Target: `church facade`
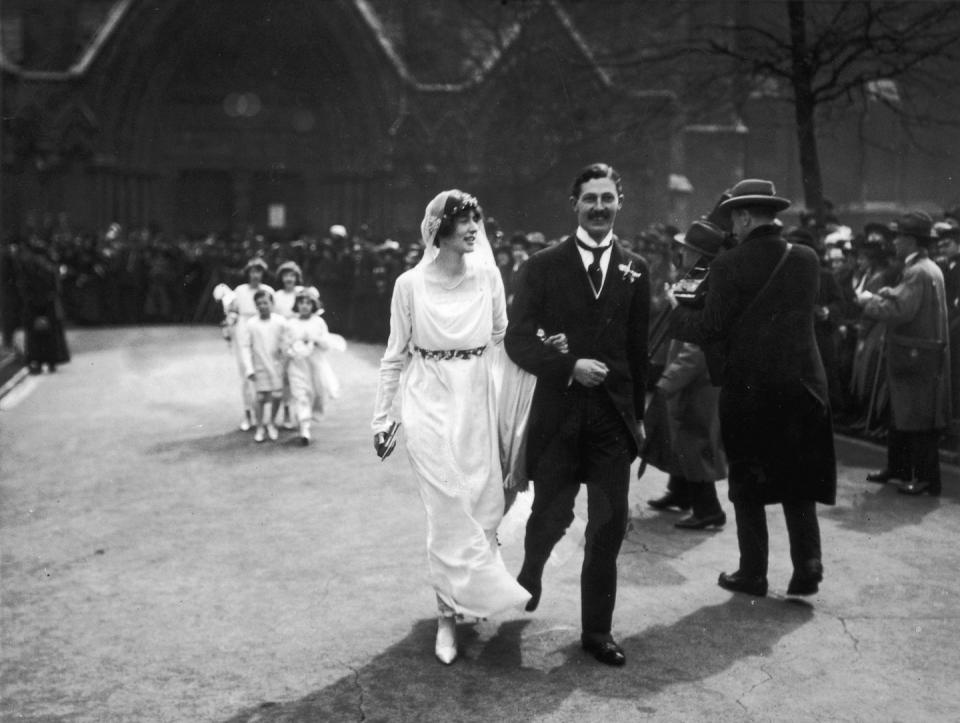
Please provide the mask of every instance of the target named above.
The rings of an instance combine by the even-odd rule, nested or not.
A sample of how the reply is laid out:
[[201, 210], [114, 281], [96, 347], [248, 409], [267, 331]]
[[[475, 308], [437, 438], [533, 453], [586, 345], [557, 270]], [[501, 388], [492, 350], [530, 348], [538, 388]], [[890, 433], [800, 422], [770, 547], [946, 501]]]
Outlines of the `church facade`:
[[[459, 187], [474, 193], [505, 228], [561, 233], [569, 227], [568, 184], [578, 167], [605, 159], [622, 168], [628, 196], [624, 222], [634, 226], [663, 218], [670, 211], [669, 179], [675, 116], [675, 97], [667, 90], [631, 91], [619, 86], [593, 58], [590, 46], [560, 2], [518, 4], [492, 26], [464, 14], [465, 3], [396, 3], [373, 0], [287, 0], [281, 4], [251, 0], [54, 0], [39, 5], [11, 0], [5, 6], [2, 67], [4, 104], [2, 211], [5, 231], [21, 231], [45, 215], [65, 213], [73, 227], [99, 231], [115, 221], [130, 227], [153, 225], [173, 234], [320, 233], [334, 223], [380, 235], [415, 234], [425, 202], [442, 188]], [[623, 119], [644, 119], [641, 133]]]
[[[4, 235], [21, 233], [63, 213], [72, 227], [99, 232], [115, 221], [127, 227], [156, 226], [173, 235], [318, 234], [335, 224], [402, 239], [415, 239], [424, 204], [439, 190], [456, 186], [474, 193], [505, 230], [540, 230], [550, 237], [569, 231], [568, 183], [580, 166], [597, 160], [611, 162], [623, 172], [627, 200], [617, 228], [629, 234], [656, 220], [682, 227], [710, 208], [720, 192], [745, 175], [775, 179], [779, 191], [797, 202], [786, 218], [794, 221], [804, 198], [789, 89], [742, 77], [707, 55], [677, 52], [693, 26], [728, 29], [734, 42], [744, 19], [769, 14], [770, 27], [785, 33], [782, 6], [755, 0], [681, 0], [671, 3], [564, 0], [509, 2], [458, 0], [65, 0], [5, 0], [0, 7], [0, 77], [2, 84], [0, 223]], [[960, 143], [956, 124], [908, 128], [894, 112], [896, 86], [859, 108], [825, 108], [817, 125], [825, 192], [847, 223], [890, 219], [906, 208], [940, 209], [960, 204], [956, 172]], [[908, 89], [943, 114], [960, 101], [956, 88]], [[705, 74], [717, 80], [703, 95], [691, 79]], [[665, 66], [646, 62], [656, 54], [676, 58]]]

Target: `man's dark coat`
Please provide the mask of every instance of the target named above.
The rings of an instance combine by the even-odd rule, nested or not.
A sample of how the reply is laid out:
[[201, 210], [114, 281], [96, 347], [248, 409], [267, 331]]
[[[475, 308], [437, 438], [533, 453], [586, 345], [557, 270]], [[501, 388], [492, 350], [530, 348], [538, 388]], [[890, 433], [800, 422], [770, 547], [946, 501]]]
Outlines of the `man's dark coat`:
[[[528, 427], [527, 452], [529, 468], [534, 470], [545, 447], [557, 433], [573, 402], [572, 373], [577, 358], [597, 359], [607, 365], [609, 372], [603, 385], [639, 450], [640, 442], [636, 435], [636, 422], [643, 418], [647, 363], [647, 335], [650, 299], [648, 266], [640, 257], [626, 251], [614, 240], [604, 285], [600, 297], [595, 299], [574, 238], [569, 237], [558, 245], [535, 254], [525, 262], [523, 280], [513, 301], [505, 343], [508, 354], [517, 365], [538, 377]], [[538, 330], [548, 336], [562, 332], [567, 335], [569, 349], [566, 355], [541, 342]]]
[[672, 330], [674, 337], [709, 346], [720, 354], [719, 373], [721, 428], [730, 466], [729, 494], [732, 502], [765, 503], [811, 500], [833, 505], [836, 493], [836, 470], [827, 384], [814, 333], [813, 312], [819, 289], [819, 264], [815, 252], [808, 248], [794, 245], [772, 284], [764, 288], [787, 247], [776, 225], [755, 228], [737, 247], [720, 255], [711, 265], [706, 302], [702, 311], [680, 307], [673, 316]]

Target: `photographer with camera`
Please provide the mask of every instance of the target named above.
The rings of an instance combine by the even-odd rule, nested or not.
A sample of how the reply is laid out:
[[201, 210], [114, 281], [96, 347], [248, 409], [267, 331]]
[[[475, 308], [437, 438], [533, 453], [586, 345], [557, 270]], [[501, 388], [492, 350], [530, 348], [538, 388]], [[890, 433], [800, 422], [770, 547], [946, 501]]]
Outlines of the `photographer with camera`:
[[777, 195], [772, 181], [749, 179], [738, 182], [718, 209], [729, 213], [739, 245], [719, 256], [711, 266], [704, 308], [677, 307], [672, 316], [671, 336], [703, 346], [717, 344], [722, 358], [712, 380], [720, 385], [719, 411], [724, 445], [730, 466], [729, 495], [735, 511], [740, 558], [739, 568], [731, 574], [721, 573], [717, 584], [728, 590], [759, 596], [767, 594], [768, 536], [764, 505], [783, 504], [794, 571], [787, 590], [788, 595], [816, 594], [823, 572], [816, 502], [835, 504], [836, 470], [827, 382], [814, 335], [813, 321], [819, 283], [819, 262], [810, 248], [787, 244], [775, 222], [777, 213], [789, 207], [790, 201]]
[[[704, 351], [695, 344], [674, 339], [669, 344], [664, 371], [656, 383], [646, 416], [647, 436], [642, 456], [644, 461], [670, 474], [666, 493], [661, 498], [649, 500], [649, 506], [660, 511], [673, 507], [683, 510], [693, 508], [689, 516], [675, 523], [676, 528], [692, 530], [722, 527], [726, 522], [726, 516], [717, 497], [715, 481], [727, 476], [726, 459], [722, 447], [717, 407], [719, 390], [712, 384]], [[721, 251], [727, 238], [723, 230], [705, 219], [694, 222], [685, 234], [678, 234], [674, 241], [680, 246], [681, 268], [686, 276], [674, 286], [673, 294], [681, 294], [692, 286], [687, 279], [704, 278], [707, 266]]]

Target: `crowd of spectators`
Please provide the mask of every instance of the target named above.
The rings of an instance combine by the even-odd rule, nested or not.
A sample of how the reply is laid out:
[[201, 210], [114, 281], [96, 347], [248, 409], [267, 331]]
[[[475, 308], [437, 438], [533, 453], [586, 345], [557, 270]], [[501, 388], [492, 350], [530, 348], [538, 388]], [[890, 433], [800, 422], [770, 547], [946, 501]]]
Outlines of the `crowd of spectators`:
[[[893, 288], [899, 285], [903, 270], [902, 261], [897, 259], [893, 242], [895, 234], [893, 226], [881, 223], [867, 223], [859, 233], [830, 219], [824, 233], [817, 234], [810, 228], [798, 228], [787, 234], [788, 240], [811, 245], [821, 256], [823, 267], [819, 304], [815, 327], [830, 386], [831, 402], [838, 428], [876, 438], [884, 438], [889, 425], [889, 393], [885, 368], [885, 324], [865, 317], [856, 296], [864, 291], [875, 293], [884, 287]], [[960, 417], [960, 348], [956, 348], [957, 333], [960, 328], [960, 212], [960, 208], [947, 212], [933, 227], [935, 243], [930, 249], [930, 257], [939, 265], [944, 277], [950, 332], [951, 375], [953, 420], [950, 437], [956, 439]]]
[[[4, 343], [8, 345], [21, 319], [17, 277], [18, 261], [28, 247], [43, 255], [59, 269], [61, 298], [66, 321], [79, 326], [158, 323], [201, 323], [219, 321], [217, 306], [212, 303], [211, 291], [219, 282], [233, 287], [243, 281], [242, 268], [251, 257], [262, 257], [273, 270], [285, 261], [294, 261], [303, 269], [305, 282], [320, 289], [330, 327], [349, 337], [365, 341], [384, 341], [388, 332], [390, 298], [395, 278], [418, 261], [423, 250], [418, 240], [399, 241], [372, 237], [364, 227], [352, 235], [341, 225], [332, 226], [326, 235], [272, 240], [252, 232], [238, 239], [212, 235], [201, 238], [171, 237], [153, 228], [125, 229], [114, 223], [101, 234], [73, 231], [63, 217], [20, 238], [6, 239], [0, 253], [0, 262], [10, 283], [4, 284], [3, 315]], [[506, 238], [492, 218], [486, 223], [509, 291], [513, 270], [529, 256], [550, 243], [541, 233], [515, 233]], [[666, 281], [670, 279], [669, 245], [675, 229], [657, 224], [635, 238], [634, 247], [641, 252], [654, 254], [651, 268]], [[663, 305], [662, 293], [656, 303]]]
[[[172, 238], [155, 229], [124, 229], [114, 223], [103, 234], [76, 233], [62, 217], [20, 239], [6, 239], [0, 257], [3, 285], [2, 313], [4, 345], [10, 346], [15, 328], [22, 323], [22, 295], [17, 279], [18, 259], [25, 258], [24, 250], [45, 256], [59, 272], [64, 320], [79, 325], [219, 322], [222, 313], [210, 293], [219, 282], [233, 287], [242, 282], [242, 268], [251, 257], [260, 256], [274, 270], [284, 261], [294, 261], [303, 269], [305, 282], [320, 289], [327, 322], [333, 331], [360, 341], [383, 342], [388, 333], [390, 299], [395, 278], [418, 261], [422, 250], [418, 240], [375, 239], [363, 227], [352, 235], [341, 225], [332, 226], [326, 235], [273, 240], [251, 232], [242, 237]], [[839, 425], [872, 436], [883, 436], [887, 422], [887, 397], [884, 378], [882, 326], [863, 319], [855, 299], [857, 290], [873, 291], [897, 283], [901, 270], [895, 257], [890, 226], [871, 222], [858, 232], [830, 217], [820, 231], [811, 219], [801, 218], [800, 227], [789, 229], [790, 240], [812, 246], [822, 258], [821, 301], [815, 325], [831, 387], [832, 402]], [[651, 274], [652, 319], [668, 308], [662, 289], [677, 278], [673, 240], [680, 229], [664, 224], [656, 224], [620, 239], [648, 261]], [[538, 250], [559, 241], [535, 232], [504, 234], [492, 218], [485, 222], [509, 299], [523, 261]], [[936, 259], [944, 271], [951, 321], [956, 327], [960, 308], [960, 214], [959, 210], [946, 213], [936, 227], [941, 239]], [[656, 369], [666, 351], [665, 344], [651, 361]], [[960, 382], [954, 372], [954, 393], [960, 393]]]

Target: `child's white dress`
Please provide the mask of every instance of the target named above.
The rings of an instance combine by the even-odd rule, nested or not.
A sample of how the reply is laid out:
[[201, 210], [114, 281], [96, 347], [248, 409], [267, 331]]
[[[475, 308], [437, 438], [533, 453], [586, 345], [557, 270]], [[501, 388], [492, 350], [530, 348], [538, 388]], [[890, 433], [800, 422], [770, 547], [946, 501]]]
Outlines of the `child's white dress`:
[[297, 317], [287, 320], [283, 347], [288, 359], [287, 371], [293, 408], [300, 423], [306, 422], [323, 413], [326, 399], [338, 397], [340, 389], [339, 382], [326, 357], [327, 350], [343, 351], [347, 348], [343, 337], [330, 333], [325, 321], [317, 314], [305, 319]]
[[272, 313], [268, 319], [263, 319], [257, 316], [246, 321], [246, 343], [242, 350], [244, 357], [244, 371], [247, 376], [254, 374], [254, 387], [257, 392], [269, 392], [277, 394], [282, 392], [284, 364], [283, 341], [286, 325], [286, 321], [280, 314]]
[[248, 379], [244, 359], [244, 349], [248, 344], [247, 333], [247, 321], [258, 314], [253, 297], [256, 291], [264, 290], [273, 295], [273, 289], [265, 284], [259, 284], [256, 289], [251, 288], [248, 284], [244, 283], [237, 286], [233, 291], [233, 298], [229, 305], [227, 318], [231, 331], [231, 342], [241, 379], [241, 390], [245, 410], [252, 412], [255, 405], [255, 387]]

